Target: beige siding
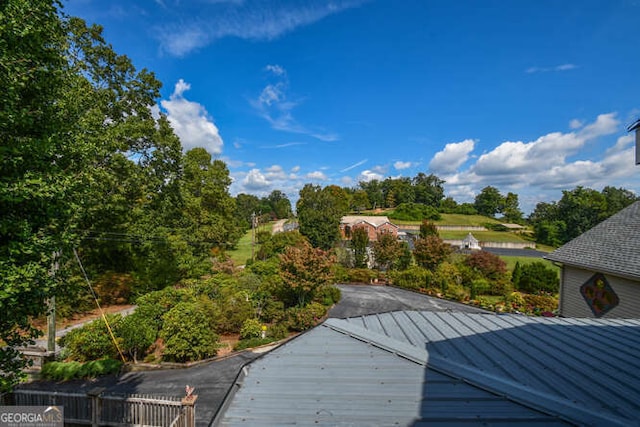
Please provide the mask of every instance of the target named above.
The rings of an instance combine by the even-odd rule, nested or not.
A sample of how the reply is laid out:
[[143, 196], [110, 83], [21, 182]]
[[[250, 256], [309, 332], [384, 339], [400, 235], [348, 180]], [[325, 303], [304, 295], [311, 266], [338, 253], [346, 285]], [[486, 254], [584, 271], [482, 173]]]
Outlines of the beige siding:
[[[562, 270], [562, 282], [560, 300], [560, 315], [567, 317], [595, 317], [580, 292], [580, 287], [596, 272], [587, 270], [580, 269], [568, 266], [564, 266]], [[619, 305], [601, 317], [603, 318], [640, 318], [640, 282], [633, 281], [615, 276], [604, 274], [607, 280], [614, 291], [618, 296], [620, 301]]]

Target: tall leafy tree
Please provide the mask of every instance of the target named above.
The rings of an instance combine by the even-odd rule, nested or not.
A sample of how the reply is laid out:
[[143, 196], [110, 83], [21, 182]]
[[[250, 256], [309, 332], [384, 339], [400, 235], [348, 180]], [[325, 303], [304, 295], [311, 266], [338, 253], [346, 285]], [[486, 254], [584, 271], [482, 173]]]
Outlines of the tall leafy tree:
[[[7, 344], [0, 351], [1, 388], [8, 389], [17, 379], [18, 370], [24, 363], [11, 348], [30, 340], [36, 335], [28, 318], [45, 312], [45, 298], [64, 292], [51, 271], [53, 264], [63, 264], [52, 255], [76, 246], [84, 230], [101, 222], [112, 224], [116, 220], [110, 211], [126, 212], [123, 201], [146, 200], [138, 184], [144, 181], [142, 171], [133, 167], [127, 156], [138, 156], [155, 150], [154, 139], [156, 125], [149, 108], [159, 95], [160, 83], [146, 70], [136, 71], [128, 58], [116, 54], [102, 37], [100, 26], [88, 26], [80, 19], [62, 16], [58, 1], [8, 0], [0, 4], [0, 79], [4, 84], [0, 99], [0, 196], [3, 208], [0, 214], [0, 274], [3, 278], [3, 291], [0, 296], [0, 338]], [[137, 212], [129, 209], [125, 222]], [[60, 277], [65, 272], [62, 268], [55, 277]]]
[[389, 233], [379, 233], [377, 239], [373, 244], [373, 250], [375, 262], [378, 268], [385, 271], [391, 268], [394, 264], [398, 262], [402, 256], [404, 247], [403, 242], [399, 241], [396, 237]]
[[475, 197], [474, 206], [478, 214], [490, 217], [494, 217], [496, 213], [500, 212], [504, 200], [498, 189], [492, 186], [488, 186], [483, 188], [479, 194]]
[[285, 219], [290, 217], [292, 213], [291, 203], [286, 195], [282, 191], [278, 190], [274, 190], [268, 195], [267, 199], [271, 208], [271, 211], [276, 218], [281, 219]]
[[326, 250], [331, 248], [338, 239], [340, 235], [339, 230], [340, 219], [345, 212], [340, 209], [341, 204], [337, 202], [331, 189], [324, 189], [317, 185], [307, 184], [300, 190], [300, 197], [297, 203], [296, 208], [299, 224], [300, 233], [308, 238], [313, 247], [321, 248]]
[[412, 182], [414, 187], [415, 197], [415, 202], [424, 204], [435, 207], [439, 206], [444, 197], [444, 186], [445, 181], [433, 174], [427, 175], [423, 173], [419, 173], [413, 178]]
[[504, 197], [502, 205], [500, 208], [500, 211], [503, 215], [505, 221], [513, 223], [521, 223], [523, 220], [523, 216], [522, 212], [519, 207], [519, 202], [517, 193], [508, 192], [506, 196]]
[[364, 227], [355, 227], [353, 230], [351, 235], [350, 246], [353, 251], [354, 255], [354, 266], [357, 268], [363, 268], [367, 267], [368, 257], [367, 253], [367, 249], [369, 245], [369, 238], [368, 233]]
[[438, 236], [428, 235], [427, 237], [417, 239], [415, 243], [413, 255], [415, 260], [418, 265], [433, 271], [448, 258], [452, 251], [451, 245], [445, 243]]

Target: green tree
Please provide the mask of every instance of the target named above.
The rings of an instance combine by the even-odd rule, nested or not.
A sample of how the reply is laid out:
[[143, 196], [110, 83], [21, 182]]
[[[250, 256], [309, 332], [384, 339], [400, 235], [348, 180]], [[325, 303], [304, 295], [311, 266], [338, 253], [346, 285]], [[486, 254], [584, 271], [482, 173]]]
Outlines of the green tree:
[[236, 216], [241, 220], [241, 226], [246, 230], [251, 228], [252, 224], [252, 216], [260, 214], [260, 208], [261, 204], [260, 200], [257, 196], [240, 193], [235, 197], [236, 211]]
[[201, 253], [206, 256], [211, 248], [216, 247], [224, 249], [235, 245], [240, 236], [240, 228], [234, 218], [235, 209], [235, 201], [229, 194], [228, 189], [231, 183], [231, 179], [225, 163], [220, 160], [212, 160], [211, 156], [204, 148], [193, 148], [185, 154], [184, 165], [183, 197], [185, 201], [186, 238], [201, 249]]
[[[64, 267], [64, 258], [54, 260], [54, 252], [68, 255], [70, 247], [78, 246], [81, 231], [103, 224], [114, 225], [113, 212], [128, 213], [118, 226], [145, 209], [139, 203], [136, 210], [122, 208], [133, 199], [147, 200], [136, 184], [144, 181], [142, 171], [125, 158], [125, 154], [142, 155], [157, 150], [156, 123], [149, 110], [159, 95], [160, 83], [146, 70], [136, 71], [129, 59], [116, 53], [104, 40], [99, 26], [87, 26], [82, 20], [61, 15], [59, 2], [42, 0], [31, 1], [9, 0], [0, 5], [0, 79], [4, 84], [0, 99], [0, 198], [3, 208], [0, 214], [0, 274], [3, 278], [3, 292], [0, 298], [0, 337], [6, 345], [0, 351], [1, 387], [6, 390], [18, 380], [20, 369], [25, 363], [12, 348], [27, 342], [37, 334], [28, 319], [46, 312], [45, 300], [52, 295], [64, 293], [62, 276], [69, 272], [62, 267], [54, 277], [50, 272], [54, 261]], [[125, 179], [113, 179], [121, 173]]]
[[555, 293], [559, 291], [559, 280], [557, 272], [551, 268], [550, 268], [543, 262], [538, 261], [522, 266], [520, 278], [518, 282], [518, 289], [523, 292], [536, 293], [541, 291]]
[[350, 209], [358, 213], [362, 211], [370, 208], [370, 202], [366, 191], [362, 190], [355, 190], [352, 195], [351, 200], [351, 204]]
[[504, 203], [504, 199], [497, 188], [490, 186], [488, 186], [483, 188], [479, 194], [475, 197], [474, 206], [478, 214], [494, 218], [494, 215], [499, 212]]
[[384, 197], [382, 185], [379, 180], [373, 180], [369, 181], [363, 181], [359, 182], [360, 188], [365, 191], [371, 207], [374, 209], [383, 207], [385, 198]]
[[285, 219], [290, 217], [292, 213], [291, 203], [288, 198], [284, 193], [279, 190], [273, 190], [268, 197], [269, 202], [273, 212], [276, 218], [281, 219]]
[[523, 220], [523, 216], [522, 212], [519, 207], [518, 195], [514, 193], [510, 192], [504, 197], [500, 211], [503, 215], [505, 221], [512, 223], [521, 223]]
[[607, 208], [606, 199], [601, 193], [595, 190], [579, 186], [570, 191], [564, 190], [562, 198], [557, 202], [558, 215], [566, 225], [562, 239], [563, 243], [567, 242], [588, 230], [604, 219]]
[[633, 203], [639, 199], [634, 193], [623, 188], [617, 188], [609, 186], [603, 187], [602, 194], [606, 201], [606, 210], [603, 216], [607, 218]]
[[369, 238], [367, 230], [363, 227], [355, 227], [353, 230], [351, 235], [350, 246], [353, 251], [354, 255], [354, 268], [366, 268], [368, 261], [367, 249], [369, 245]]
[[438, 207], [441, 203], [444, 197], [444, 186], [445, 181], [432, 174], [428, 175], [428, 176], [423, 173], [419, 173], [413, 178], [412, 182], [415, 194], [415, 202], [434, 207]]
[[312, 246], [327, 250], [331, 248], [340, 237], [339, 226], [341, 217], [345, 212], [340, 209], [340, 205], [336, 200], [331, 189], [323, 189], [318, 186], [310, 184], [306, 184], [300, 192], [300, 197], [297, 203], [296, 208], [299, 224], [300, 233], [307, 237]]

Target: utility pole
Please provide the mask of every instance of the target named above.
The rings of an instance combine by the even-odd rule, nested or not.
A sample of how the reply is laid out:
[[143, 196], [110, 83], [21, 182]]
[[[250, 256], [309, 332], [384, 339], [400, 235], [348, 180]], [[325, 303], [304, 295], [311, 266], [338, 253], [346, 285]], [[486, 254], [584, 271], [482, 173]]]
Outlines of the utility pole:
[[[55, 352], [56, 324], [56, 307], [55, 296], [51, 296], [47, 302], [48, 307], [47, 324], [47, 351], [51, 352]], [[60, 250], [52, 253], [52, 262], [50, 274], [54, 281], [56, 274], [59, 268], [59, 258], [61, 254]]]
[[255, 232], [256, 222], [256, 215], [254, 211], [251, 216], [252, 230], [252, 239], [251, 248], [252, 254], [251, 252], [251, 257], [252, 263], [254, 260], [255, 240], [255, 236], [256, 230]]

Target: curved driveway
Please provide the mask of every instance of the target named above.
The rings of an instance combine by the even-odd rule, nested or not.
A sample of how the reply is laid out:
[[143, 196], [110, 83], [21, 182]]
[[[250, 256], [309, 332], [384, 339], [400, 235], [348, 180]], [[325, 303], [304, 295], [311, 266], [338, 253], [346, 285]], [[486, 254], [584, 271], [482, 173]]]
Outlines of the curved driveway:
[[[166, 396], [184, 396], [184, 388], [187, 384], [195, 387], [198, 397], [196, 415], [196, 427], [204, 427], [208, 425], [221, 405], [227, 392], [234, 383], [238, 373], [245, 364], [260, 356], [260, 352], [243, 351], [224, 359], [205, 363], [188, 368], [178, 369], [161, 369], [150, 371], [131, 372], [118, 376], [111, 375], [90, 381], [77, 380], [59, 383], [45, 381], [23, 384], [19, 388], [37, 389], [51, 391], [62, 391], [85, 392], [96, 387], [104, 387], [106, 393], [144, 394]], [[397, 288], [386, 286], [354, 285], [338, 285], [342, 293], [342, 300], [330, 310], [329, 316], [344, 318], [400, 310], [450, 311], [483, 312], [481, 309], [435, 298]]]

